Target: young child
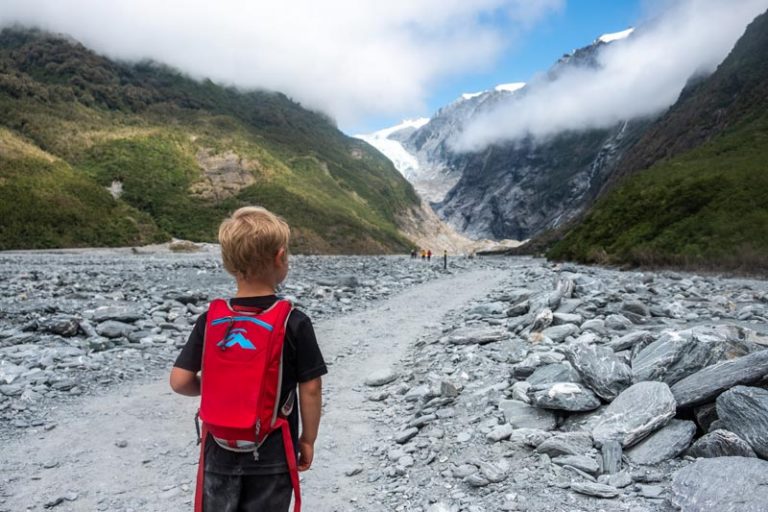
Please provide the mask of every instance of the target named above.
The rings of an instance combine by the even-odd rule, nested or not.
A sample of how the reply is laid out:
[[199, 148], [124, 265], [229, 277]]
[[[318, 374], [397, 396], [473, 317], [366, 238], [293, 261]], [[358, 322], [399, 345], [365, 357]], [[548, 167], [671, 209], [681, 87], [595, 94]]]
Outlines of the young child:
[[[253, 348], [249, 340], [238, 336], [245, 328], [227, 330], [216, 334], [220, 339], [206, 339], [206, 327], [213, 333], [217, 322], [207, 323], [216, 303], [219, 310], [224, 307], [238, 315], [283, 308], [287, 316], [282, 354], [282, 378], [279, 401], [275, 406], [275, 419], [279, 410], [290, 428], [290, 440], [299, 453], [298, 461], [289, 461], [285, 451], [288, 429], [283, 433], [275, 430], [265, 438], [255, 454], [253, 450], [242, 451], [240, 445], [235, 449], [215, 438], [204, 428], [196, 509], [209, 512], [262, 511], [285, 511], [289, 509], [294, 486], [298, 489], [298, 476], [288, 471], [291, 466], [303, 472], [311, 467], [321, 414], [321, 378], [327, 371], [310, 319], [303, 313], [279, 301], [274, 289], [287, 277], [290, 228], [283, 219], [261, 207], [243, 207], [220, 225], [219, 234], [224, 268], [236, 278], [237, 294], [227, 302], [215, 300], [208, 312], [199, 317], [171, 372], [170, 385], [175, 392], [189, 396], [201, 396], [201, 378], [205, 386], [200, 416], [205, 422], [206, 393], [210, 396], [214, 387], [199, 373], [203, 365], [205, 345], [206, 366], [213, 351], [228, 350], [226, 357], [236, 356], [241, 348]], [[299, 437], [299, 411], [293, 405], [297, 385], [302, 427]], [[236, 401], [242, 389], [232, 389]], [[258, 445], [259, 426], [255, 427]], [[227, 379], [226, 370], [219, 379]]]

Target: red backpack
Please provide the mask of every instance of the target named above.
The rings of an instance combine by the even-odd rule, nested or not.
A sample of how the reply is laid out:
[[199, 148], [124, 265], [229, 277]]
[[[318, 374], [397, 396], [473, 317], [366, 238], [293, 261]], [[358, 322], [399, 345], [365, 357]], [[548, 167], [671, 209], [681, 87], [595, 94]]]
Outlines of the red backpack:
[[258, 449], [273, 431], [281, 430], [289, 469], [294, 491], [294, 512], [299, 512], [301, 503], [295, 451], [287, 418], [293, 407], [295, 393], [280, 407], [283, 364], [283, 350], [287, 321], [293, 306], [288, 300], [279, 300], [265, 311], [239, 307], [235, 308], [227, 300], [215, 299], [208, 309], [203, 349], [201, 379], [201, 401], [198, 417], [202, 420], [201, 445], [195, 500], [195, 512], [202, 512], [202, 498], [205, 444], [210, 433], [215, 442], [225, 449], [238, 452], [252, 452], [258, 461]]

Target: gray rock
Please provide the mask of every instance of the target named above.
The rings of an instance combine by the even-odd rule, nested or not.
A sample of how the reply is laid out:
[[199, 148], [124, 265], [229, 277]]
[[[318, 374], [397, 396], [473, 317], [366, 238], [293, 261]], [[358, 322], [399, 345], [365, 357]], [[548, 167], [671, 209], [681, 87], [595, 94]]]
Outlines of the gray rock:
[[619, 472], [621, 468], [622, 456], [623, 451], [620, 442], [613, 440], [603, 442], [601, 449], [601, 453], [603, 465], [603, 472], [607, 474], [613, 474]]
[[530, 303], [527, 299], [516, 304], [511, 307], [505, 312], [508, 317], [516, 317], [527, 314], [530, 308]]
[[634, 324], [627, 318], [623, 315], [617, 314], [611, 314], [606, 317], [605, 322], [605, 327], [612, 330], [628, 330], [633, 328]]
[[514, 430], [509, 439], [511, 443], [521, 444], [535, 448], [537, 447], [547, 439], [552, 436], [552, 433], [543, 430], [532, 428], [519, 428]]
[[621, 471], [614, 474], [609, 475], [607, 479], [607, 484], [617, 488], [624, 488], [632, 484], [633, 482], [631, 475], [625, 471]]
[[591, 391], [578, 383], [560, 382], [559, 383], [547, 384], [536, 386], [532, 386], [528, 393], [532, 405], [541, 408], [567, 411], [574, 412], [583, 412], [597, 409], [601, 404], [600, 399]]
[[536, 449], [537, 452], [545, 454], [551, 457], [556, 457], [566, 455], [584, 455], [592, 449], [593, 442], [589, 432], [572, 432], [570, 433], [562, 433], [556, 434], [542, 442]]
[[599, 465], [595, 459], [589, 456], [581, 455], [563, 455], [552, 459], [553, 463], [563, 466], [571, 466], [590, 475], [595, 476], [599, 471]]
[[582, 324], [583, 320], [582, 315], [573, 313], [555, 312], [553, 315], [553, 324], [555, 325], [574, 324], [578, 325]]
[[474, 473], [465, 478], [464, 482], [473, 487], [483, 487], [489, 485], [490, 481], [483, 476], [477, 473]]
[[97, 325], [95, 329], [98, 334], [103, 337], [113, 339], [123, 337], [136, 328], [133, 325], [113, 320], [108, 320]]
[[639, 495], [645, 498], [654, 499], [661, 498], [664, 493], [664, 488], [660, 486], [649, 485], [645, 485], [639, 484], [637, 488]]
[[502, 481], [507, 478], [507, 473], [505, 469], [499, 465], [486, 462], [484, 462], [479, 465], [479, 473], [491, 483], [497, 483]]
[[573, 482], [570, 486], [571, 489], [577, 493], [600, 498], [613, 498], [619, 495], [619, 490], [613, 486], [590, 482]]
[[529, 428], [548, 431], [554, 429], [556, 425], [556, 419], [554, 414], [549, 411], [536, 408], [520, 401], [503, 399], [499, 403], [499, 407], [502, 411], [507, 422], [517, 428]]
[[127, 306], [104, 306], [98, 308], [94, 311], [93, 320], [98, 323], [100, 323], [111, 320], [121, 322], [131, 323], [139, 320], [145, 317], [144, 312], [139, 308]]
[[590, 331], [598, 333], [603, 333], [605, 330], [605, 323], [603, 319], [591, 319], [582, 323], [580, 327], [581, 331]]
[[621, 310], [627, 312], [637, 315], [641, 317], [650, 317], [650, 312], [647, 306], [642, 302], [638, 300], [628, 300], [623, 302], [621, 306]]
[[659, 380], [671, 385], [692, 374], [718, 361], [725, 351], [725, 339], [711, 331], [699, 328], [695, 328], [682, 331], [667, 331], [657, 340], [640, 351], [632, 360], [632, 369], [634, 381], [638, 382], [646, 380]]
[[28, 371], [26, 367], [12, 363], [8, 361], [2, 360], [0, 363], [0, 383], [5, 384], [11, 384], [20, 376]]
[[750, 445], [755, 452], [763, 458], [768, 458], [768, 390], [760, 388], [741, 386], [737, 386], [720, 395], [717, 400], [717, 411], [719, 419], [726, 429], [736, 434]]
[[456, 330], [448, 336], [447, 341], [452, 344], [457, 345], [477, 344], [482, 345], [499, 341], [506, 338], [507, 334], [502, 330], [492, 327], [464, 327]]
[[636, 464], [651, 465], [676, 457], [682, 453], [690, 446], [697, 429], [696, 425], [693, 421], [672, 420], [669, 424], [648, 437], [626, 452], [627, 458]]
[[557, 343], [564, 341], [568, 337], [579, 333], [579, 326], [572, 324], [564, 324], [562, 325], [556, 325], [545, 329], [540, 333], [546, 337]]
[[633, 385], [624, 391], [610, 404], [604, 409], [592, 430], [593, 438], [598, 445], [610, 440], [617, 440], [626, 448], [635, 444], [651, 433], [665, 425], [676, 414], [676, 402], [669, 388], [666, 384], [658, 382], [642, 382]]
[[401, 431], [395, 434], [394, 440], [399, 444], [403, 444], [407, 442], [418, 434], [419, 429], [415, 427], [411, 427]]
[[600, 397], [606, 400], [612, 400], [632, 384], [632, 370], [625, 364], [609, 348], [577, 344], [573, 344], [566, 349], [566, 357], [573, 367], [578, 371], [584, 383]]
[[693, 457], [709, 458], [734, 456], [743, 457], [758, 457], [748, 443], [732, 432], [722, 429], [718, 429], [704, 435], [695, 442], [688, 451], [687, 454]]
[[679, 407], [689, 407], [702, 404], [711, 401], [725, 390], [740, 384], [748, 384], [758, 381], [768, 374], [768, 350], [762, 350], [737, 359], [721, 362], [703, 369], [679, 381], [672, 386], [672, 391]]
[[373, 371], [369, 375], [365, 380], [365, 385], [372, 387], [376, 387], [385, 385], [395, 381], [398, 377], [398, 375], [395, 371], [390, 368], [385, 368], [387, 369]]
[[532, 385], [549, 384], [559, 382], [569, 382], [580, 383], [581, 379], [577, 371], [567, 362], [563, 362], [540, 366], [527, 378], [527, 382]]
[[51, 319], [44, 323], [43, 327], [46, 331], [65, 337], [71, 337], [77, 335], [79, 328], [79, 324], [76, 318], [68, 317], [57, 317]]
[[683, 512], [765, 512], [768, 501], [768, 462], [756, 458], [734, 457], [717, 457], [719, 458], [701, 459], [677, 472], [672, 483], [670, 501]]
[[605, 346], [616, 352], [632, 349], [635, 347], [643, 348], [653, 342], [655, 338], [649, 331], [634, 331], [614, 339], [609, 342]]
[[493, 428], [486, 436], [487, 439], [493, 442], [498, 442], [502, 440], [508, 439], [514, 430], [511, 424], [506, 423]]

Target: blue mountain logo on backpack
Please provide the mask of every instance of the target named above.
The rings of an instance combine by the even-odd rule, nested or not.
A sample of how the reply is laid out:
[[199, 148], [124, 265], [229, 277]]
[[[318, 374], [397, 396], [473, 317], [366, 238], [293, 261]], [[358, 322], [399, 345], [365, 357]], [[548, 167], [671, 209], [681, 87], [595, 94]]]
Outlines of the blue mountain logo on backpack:
[[241, 328], [239, 329], [234, 329], [227, 335], [228, 336], [217, 345], [222, 346], [223, 343], [223, 348], [229, 348], [238, 345], [242, 348], [248, 350], [256, 350], [255, 345], [242, 334], [246, 332], [246, 330]]

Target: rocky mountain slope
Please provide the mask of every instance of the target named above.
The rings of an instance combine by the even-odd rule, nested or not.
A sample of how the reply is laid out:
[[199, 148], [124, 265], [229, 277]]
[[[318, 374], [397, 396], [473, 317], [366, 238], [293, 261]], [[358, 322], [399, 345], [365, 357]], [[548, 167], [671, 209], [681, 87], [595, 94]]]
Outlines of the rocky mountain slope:
[[713, 75], [685, 90], [676, 104], [645, 132], [642, 138], [626, 152], [616, 169], [617, 179], [580, 224], [569, 232], [550, 252], [551, 257], [604, 262], [627, 262], [643, 264], [690, 264], [754, 270], [768, 270], [765, 254], [768, 247], [768, 116], [768, 63], [764, 57], [768, 52], [768, 16], [767, 12], [755, 19], [729, 55]]
[[307, 110], [283, 95], [264, 91], [243, 92], [207, 81], [197, 82], [155, 63], [129, 64], [111, 61], [67, 38], [30, 30], [6, 29], [0, 35], [0, 249], [142, 244], [177, 237], [203, 241], [212, 240], [221, 217], [242, 204], [262, 204], [287, 218], [294, 228], [294, 250], [306, 252], [386, 252], [408, 248], [411, 243], [400, 229], [399, 216], [422, 217], [420, 198], [385, 157], [360, 140], [344, 136], [326, 116]]
[[[503, 84], [489, 91], [465, 95], [438, 111], [428, 123], [403, 137], [396, 132], [389, 134], [390, 138], [400, 137], [402, 145], [418, 162], [418, 172], [410, 179], [418, 191], [432, 202], [438, 215], [459, 231], [473, 238], [512, 239], [523, 240], [564, 224], [578, 215], [594, 198], [614, 169], [623, 152], [636, 141], [647, 125], [647, 121], [622, 122], [608, 129], [564, 133], [546, 140], [529, 139], [492, 146], [479, 152], [460, 153], [453, 150], [450, 144], [469, 122], [503, 102], [513, 101], [536, 89], [536, 84]], [[547, 78], [552, 78], [572, 67], [597, 67], [596, 53], [607, 44], [614, 44], [631, 35], [631, 29], [620, 33], [601, 36], [593, 44], [564, 56], [548, 72]]]

